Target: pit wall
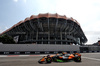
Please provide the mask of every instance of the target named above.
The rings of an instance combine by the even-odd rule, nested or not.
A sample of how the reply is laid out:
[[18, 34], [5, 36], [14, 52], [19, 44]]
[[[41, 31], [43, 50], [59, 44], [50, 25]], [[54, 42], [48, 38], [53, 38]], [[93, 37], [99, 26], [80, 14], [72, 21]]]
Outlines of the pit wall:
[[61, 53], [62, 51], [70, 53], [73, 53], [80, 52], [79, 47], [78, 45], [58, 45], [44, 44], [0, 44], [0, 54], [3, 55], [8, 55], [12, 54], [10, 55], [15, 54], [15, 55], [22, 54], [52, 54]]

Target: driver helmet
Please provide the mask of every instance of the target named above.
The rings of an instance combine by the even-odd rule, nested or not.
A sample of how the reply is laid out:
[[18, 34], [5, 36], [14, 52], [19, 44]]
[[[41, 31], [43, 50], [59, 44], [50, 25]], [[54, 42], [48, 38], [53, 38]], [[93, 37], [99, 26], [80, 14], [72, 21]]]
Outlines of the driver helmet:
[[47, 57], [50, 57], [50, 55], [47, 55]]
[[67, 52], [62, 52], [63, 55], [67, 54]]

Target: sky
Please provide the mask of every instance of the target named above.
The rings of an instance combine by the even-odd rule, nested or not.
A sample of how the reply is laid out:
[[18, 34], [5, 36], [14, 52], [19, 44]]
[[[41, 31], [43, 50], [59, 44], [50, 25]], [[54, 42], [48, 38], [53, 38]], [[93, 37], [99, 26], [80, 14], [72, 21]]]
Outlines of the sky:
[[0, 0], [0, 33], [1, 33], [9, 28], [20, 21], [25, 19], [26, 17], [30, 17], [32, 15], [38, 15], [40, 13], [51, 13], [53, 14], [58, 13], [60, 15], [66, 15], [68, 17], [72, 17], [77, 20], [80, 24], [82, 29], [88, 40], [89, 41], [85, 44], [92, 44], [98, 41], [99, 39], [100, 41], [100, 0]]

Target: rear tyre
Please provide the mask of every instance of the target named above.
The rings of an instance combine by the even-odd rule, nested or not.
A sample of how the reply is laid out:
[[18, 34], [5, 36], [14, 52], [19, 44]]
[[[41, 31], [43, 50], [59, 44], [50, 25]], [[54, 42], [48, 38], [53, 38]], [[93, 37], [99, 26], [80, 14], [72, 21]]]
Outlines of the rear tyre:
[[74, 58], [74, 61], [77, 62], [81, 62], [81, 56]]
[[54, 62], [57, 62], [57, 60], [58, 59], [54, 58]]

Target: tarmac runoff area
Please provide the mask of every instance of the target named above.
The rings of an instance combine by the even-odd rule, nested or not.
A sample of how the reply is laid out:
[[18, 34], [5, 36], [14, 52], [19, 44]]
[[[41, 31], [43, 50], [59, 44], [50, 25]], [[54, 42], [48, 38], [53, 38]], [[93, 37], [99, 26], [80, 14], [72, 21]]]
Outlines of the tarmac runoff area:
[[82, 62], [75, 62], [73, 61], [61, 63], [53, 62], [50, 64], [39, 64], [38, 61], [40, 58], [43, 58], [41, 57], [46, 55], [7, 55], [9, 56], [5, 55], [0, 55], [0, 66], [100, 66], [100, 53], [81, 53], [82, 57]]

